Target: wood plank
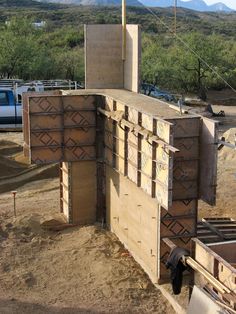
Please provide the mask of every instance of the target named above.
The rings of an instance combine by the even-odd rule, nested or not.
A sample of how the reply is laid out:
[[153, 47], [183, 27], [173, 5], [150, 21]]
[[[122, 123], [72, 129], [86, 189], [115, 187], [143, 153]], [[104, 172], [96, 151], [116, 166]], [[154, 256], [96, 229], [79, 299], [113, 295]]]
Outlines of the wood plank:
[[216, 121], [205, 118], [202, 119], [200, 142], [200, 175], [199, 192], [199, 196], [202, 200], [211, 205], [215, 205], [216, 199], [217, 174], [217, 146], [216, 144], [218, 140], [218, 124]]

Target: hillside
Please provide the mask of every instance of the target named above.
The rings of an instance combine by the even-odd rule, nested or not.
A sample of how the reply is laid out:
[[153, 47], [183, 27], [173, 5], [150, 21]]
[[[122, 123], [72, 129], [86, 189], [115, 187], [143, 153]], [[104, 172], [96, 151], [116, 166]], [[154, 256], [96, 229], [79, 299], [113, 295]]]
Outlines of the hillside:
[[[38, 20], [42, 19], [50, 22], [50, 27], [55, 28], [65, 26], [80, 26], [91, 23], [108, 23], [112, 24], [121, 22], [121, 12], [119, 7], [85, 6], [77, 6], [57, 4], [41, 3], [30, 0], [0, 0], [0, 23], [10, 19], [13, 16], [17, 16], [19, 12], [23, 15]], [[199, 12], [181, 8], [178, 8], [177, 14], [178, 20], [178, 33], [187, 32], [198, 31], [206, 35], [212, 34], [212, 31], [217, 34], [236, 39], [236, 12], [229, 13]], [[151, 33], [164, 34], [168, 34], [169, 30], [158, 21], [159, 18], [171, 28], [173, 24], [173, 10], [170, 8], [152, 8], [153, 12], [157, 15], [158, 19], [151, 15], [149, 11], [142, 7], [127, 7], [127, 22], [140, 24], [143, 31]]]
[[[178, 6], [181, 7], [204, 12], [211, 11], [218, 11], [227, 12], [234, 11], [228, 7], [224, 4], [220, 2], [212, 5], [208, 5], [202, 0], [193, 0], [185, 1], [179, 0], [178, 2]], [[102, 5], [107, 6], [112, 5], [121, 5], [121, 0], [36, 0], [39, 2], [70, 4], [81, 5]], [[143, 5], [153, 7], [169, 7], [173, 6], [173, 0], [127, 0], [127, 5], [134, 6], [141, 6]]]
[[48, 2], [43, 2], [32, 0], [0, 0], [0, 8], [12, 9], [21, 8], [35, 8], [48, 10], [51, 9], [57, 9], [61, 7], [62, 7], [59, 3], [55, 4]]
[[[172, 8], [152, 8], [153, 15], [145, 7], [129, 6], [127, 10], [127, 23], [141, 25], [142, 33], [142, 80], [155, 84], [164, 89], [177, 93], [181, 91], [198, 93], [201, 97], [205, 97], [205, 91], [211, 89], [221, 89], [225, 87], [224, 82], [214, 75], [206, 67], [202, 62], [199, 72], [199, 61], [185, 46], [190, 46], [204, 59], [234, 86], [236, 81], [235, 61], [236, 45], [236, 13], [199, 12], [181, 8], [177, 9], [177, 32], [182, 41], [173, 36], [174, 13]], [[84, 24], [121, 24], [121, 8], [117, 6], [86, 6], [40, 3], [28, 0], [10, 2], [12, 6], [6, 6], [7, 1], [0, 0], [0, 77], [19, 77], [26, 80], [45, 79], [66, 79], [84, 81], [84, 53], [83, 49], [84, 41]], [[46, 28], [39, 30], [32, 29], [32, 21], [46, 21]], [[13, 48], [9, 51], [8, 41], [13, 42]], [[5, 27], [5, 22], [12, 20], [9, 27]]]

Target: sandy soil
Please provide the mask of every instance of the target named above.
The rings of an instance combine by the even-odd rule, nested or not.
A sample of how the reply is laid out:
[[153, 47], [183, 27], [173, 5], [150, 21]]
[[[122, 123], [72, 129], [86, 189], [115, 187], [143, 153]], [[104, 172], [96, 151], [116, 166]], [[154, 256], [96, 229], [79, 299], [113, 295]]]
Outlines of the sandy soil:
[[[151, 283], [147, 276], [120, 243], [114, 235], [98, 226], [93, 226], [68, 228], [62, 231], [55, 231], [59, 225], [64, 223], [63, 217], [58, 213], [59, 205], [59, 180], [55, 178], [47, 178], [25, 184], [18, 188], [16, 202], [17, 218], [13, 214], [13, 201], [11, 191], [0, 194], [0, 296], [0, 313], [7, 314], [69, 313], [173, 313], [174, 311], [160, 292]], [[18, 149], [13, 149], [15, 143], [22, 144], [22, 133], [0, 134], [1, 147], [0, 154], [8, 161], [5, 165], [9, 172], [15, 167], [21, 171], [27, 167]], [[0, 182], [2, 171], [4, 167], [0, 162]]]
[[[218, 216], [223, 217], [230, 217], [236, 219], [236, 164], [236, 151], [226, 147], [224, 147], [218, 154], [217, 192], [216, 207], [209, 206], [203, 202], [199, 202], [199, 217], [202, 218]], [[233, 128], [224, 133], [226, 141], [234, 143], [236, 131], [236, 128]]]
[[[27, 184], [23, 179], [21, 185], [17, 184], [17, 197], [16, 201], [17, 217], [13, 216], [13, 200], [11, 191], [16, 186], [9, 187], [7, 192], [0, 194], [0, 313], [6, 314], [51, 313], [141, 313], [175, 313], [162, 294], [152, 284], [140, 267], [123, 247], [115, 236], [98, 225], [80, 228], [76, 227], [58, 231], [58, 224], [64, 224], [63, 217], [58, 213], [59, 203], [59, 181], [54, 172], [47, 171], [40, 176], [36, 174]], [[218, 173], [217, 206], [212, 208], [201, 201], [199, 205], [199, 217], [224, 216], [236, 218], [235, 210], [236, 200], [236, 152], [224, 147], [219, 153]], [[21, 176], [22, 172], [30, 169], [23, 155], [21, 146], [23, 142], [22, 133], [0, 133], [0, 185], [8, 177]], [[220, 103], [213, 106], [214, 111], [224, 110], [227, 118], [220, 118], [221, 134], [236, 125], [236, 107], [230, 106], [224, 106]], [[225, 134], [227, 140], [234, 142], [235, 127]], [[187, 287], [179, 298], [183, 305], [187, 299]]]

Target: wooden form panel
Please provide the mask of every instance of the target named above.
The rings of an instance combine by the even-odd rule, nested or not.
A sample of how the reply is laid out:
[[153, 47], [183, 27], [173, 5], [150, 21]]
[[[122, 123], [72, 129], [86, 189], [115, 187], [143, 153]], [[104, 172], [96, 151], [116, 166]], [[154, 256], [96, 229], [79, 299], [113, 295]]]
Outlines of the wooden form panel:
[[[235, 309], [236, 305], [235, 292], [236, 294], [236, 270], [234, 265], [234, 267], [221, 256], [216, 253], [208, 246], [197, 239], [193, 239], [194, 248], [195, 256], [195, 260], [201, 265], [220, 282], [227, 288], [230, 290], [230, 293], [226, 293], [222, 295], [220, 291], [219, 292], [215, 286], [214, 291], [218, 293], [218, 294], [223, 300], [228, 302], [230, 306]], [[211, 284], [202, 276], [198, 274], [195, 274], [195, 282], [203, 286], [208, 285], [209, 288], [212, 289]], [[224, 245], [228, 246], [227, 242], [223, 243], [223, 241], [220, 245], [222, 251]], [[236, 242], [234, 244], [234, 249], [235, 251]]]
[[173, 143], [172, 124], [166, 121], [158, 119], [137, 110], [131, 107], [126, 106], [109, 98], [106, 98], [105, 105], [105, 110], [112, 113], [121, 112], [126, 121], [138, 127], [134, 130], [124, 124], [112, 119], [105, 118], [105, 157], [106, 163], [113, 167], [117, 171], [126, 176], [139, 187], [152, 197], [157, 199], [160, 204], [166, 208], [170, 207], [172, 203], [172, 182], [173, 160], [173, 153], [167, 148], [149, 139], [145, 134], [151, 134], [155, 135], [165, 143], [170, 145]]
[[72, 203], [72, 207], [73, 223], [84, 225], [85, 224], [93, 223], [96, 221], [97, 197], [97, 172], [96, 161], [81, 161], [77, 162], [71, 162], [71, 175]]
[[218, 122], [211, 120], [207, 118], [203, 118], [201, 122], [202, 122], [201, 128], [200, 147], [200, 179], [199, 192], [199, 196], [202, 200], [211, 205], [215, 205], [216, 199], [217, 174], [217, 162], [218, 144], [217, 146], [218, 138]]
[[140, 70], [141, 48], [141, 33], [138, 25], [126, 25], [126, 52], [125, 61], [122, 60], [122, 25], [85, 25], [85, 84], [86, 88], [124, 88], [131, 91], [138, 92], [140, 83]]
[[128, 249], [134, 258], [138, 261], [154, 282], [157, 282], [158, 260], [157, 255], [158, 257], [158, 207], [156, 201], [149, 196], [143, 191], [138, 188], [135, 184], [117, 172], [109, 166], [106, 166], [106, 197], [107, 219], [107, 223], [110, 229], [117, 235], [120, 240]]
[[160, 215], [159, 219], [160, 245], [159, 260], [160, 264], [159, 275], [159, 282], [165, 281], [169, 279], [169, 272], [166, 268], [165, 264], [167, 260], [168, 256], [170, 252], [170, 248], [161, 240], [164, 238], [168, 238], [172, 240], [177, 246], [185, 248], [190, 250], [191, 238], [196, 236], [197, 207], [197, 200], [193, 199], [193, 200], [174, 201], [172, 207], [168, 211], [163, 208], [160, 209], [159, 215]]
[[174, 154], [173, 169], [173, 200], [179, 200], [198, 199], [199, 187], [199, 175], [200, 143], [200, 130], [201, 126], [200, 122], [200, 117], [186, 117], [186, 119], [180, 119], [170, 120], [173, 124], [174, 146], [180, 150]]
[[43, 164], [64, 161], [95, 160], [96, 156], [95, 146], [96, 136], [96, 96], [45, 96], [37, 97], [35, 96], [29, 97], [29, 106], [28, 111], [29, 121], [28, 125], [29, 133], [29, 142], [25, 144], [30, 152], [30, 159], [32, 163]]
[[85, 84], [86, 88], [124, 88], [123, 77], [122, 45], [122, 25], [85, 25]]
[[35, 92], [31, 92], [23, 93], [22, 100], [23, 109], [22, 107], [23, 126], [23, 133], [24, 143], [23, 147], [24, 151], [24, 155], [27, 157], [31, 156], [30, 155], [29, 142], [30, 144], [30, 130], [29, 111], [29, 97], [33, 97], [34, 96], [38, 97], [43, 96], [44, 98], [47, 94], [47, 96], [52, 96], [61, 95], [61, 91], [57, 90], [53, 90], [55, 91], [49, 91], [42, 93]]
[[77, 162], [65, 162], [61, 163], [61, 172], [62, 172], [60, 185], [61, 189], [61, 197], [62, 211], [65, 215], [69, 223], [84, 225], [85, 224], [93, 223], [96, 221], [97, 197], [97, 167], [95, 161], [81, 161]]
[[131, 91], [135, 92], [139, 92], [140, 82], [140, 75], [141, 53], [141, 33], [139, 25], [127, 25], [126, 28], [126, 52], [124, 66], [124, 88]]

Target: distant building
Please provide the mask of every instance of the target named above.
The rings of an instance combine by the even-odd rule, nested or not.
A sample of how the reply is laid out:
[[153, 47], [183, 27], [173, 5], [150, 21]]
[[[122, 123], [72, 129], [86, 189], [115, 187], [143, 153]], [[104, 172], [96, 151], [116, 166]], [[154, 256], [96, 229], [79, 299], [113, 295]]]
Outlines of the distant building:
[[[46, 25], [46, 21], [41, 21], [37, 22], [33, 22], [32, 24], [35, 28], [39, 29], [45, 27]], [[10, 21], [5, 21], [5, 25], [9, 26], [11, 23]]]
[[36, 22], [32, 23], [35, 28], [42, 28], [46, 26], [46, 21], [39, 21], [41, 22]]

